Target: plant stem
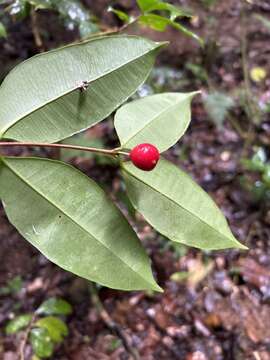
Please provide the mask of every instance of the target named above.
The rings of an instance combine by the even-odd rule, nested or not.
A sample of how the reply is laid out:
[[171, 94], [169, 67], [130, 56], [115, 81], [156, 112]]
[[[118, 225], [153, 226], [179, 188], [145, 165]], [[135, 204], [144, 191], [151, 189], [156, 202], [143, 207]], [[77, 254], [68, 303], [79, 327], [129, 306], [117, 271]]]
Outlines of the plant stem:
[[99, 153], [104, 155], [111, 156], [123, 155], [127, 156], [130, 154], [128, 153], [120, 150], [120, 148], [110, 149], [101, 149], [97, 148], [80, 146], [68, 144], [56, 143], [51, 144], [49, 143], [43, 143], [21, 142], [0, 142], [0, 147], [10, 147], [14, 146], [33, 147], [45, 147], [57, 149], [63, 148], [64, 149], [83, 151], [90, 152]]
[[35, 43], [37, 47], [40, 52], [43, 52], [44, 50], [43, 42], [40, 33], [38, 23], [38, 19], [36, 11], [34, 7], [32, 5], [31, 13], [30, 11], [31, 21], [32, 31]]
[[260, 113], [257, 105], [254, 99], [254, 95], [252, 89], [249, 77], [248, 52], [247, 29], [247, 17], [246, 13], [245, 4], [243, 4], [242, 7], [240, 16], [241, 26], [240, 42], [241, 50], [241, 59], [243, 75], [244, 82], [245, 100], [250, 123], [250, 129], [253, 123], [258, 124], [260, 121]]
[[21, 360], [25, 360], [25, 356], [24, 355], [25, 349], [29, 336], [31, 330], [33, 325], [37, 318], [37, 316], [35, 313], [32, 318], [23, 335], [23, 338], [21, 343], [19, 347], [19, 359]]
[[99, 36], [110, 35], [117, 34], [125, 30], [130, 26], [135, 24], [138, 21], [139, 17], [135, 17], [131, 22], [123, 24], [121, 27], [111, 28], [108, 29], [104, 31], [98, 32], [86, 37], [86, 39], [90, 39], [90, 38]]

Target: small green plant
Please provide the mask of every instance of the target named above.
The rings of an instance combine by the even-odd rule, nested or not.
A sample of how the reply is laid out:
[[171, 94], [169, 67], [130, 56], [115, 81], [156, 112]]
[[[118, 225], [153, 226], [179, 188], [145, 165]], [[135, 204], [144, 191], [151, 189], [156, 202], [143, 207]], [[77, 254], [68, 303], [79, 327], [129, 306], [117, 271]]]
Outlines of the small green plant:
[[245, 170], [247, 170], [252, 174], [257, 174], [257, 176], [248, 176], [248, 174], [242, 176], [240, 180], [242, 185], [253, 194], [254, 199], [258, 201], [270, 201], [270, 163], [267, 158], [266, 152], [265, 152], [264, 148], [260, 147], [254, 152], [253, 156], [249, 159], [242, 159], [242, 164]]
[[62, 299], [50, 298], [41, 304], [34, 313], [21, 314], [16, 316], [7, 323], [5, 330], [7, 335], [10, 335], [24, 332], [22, 345], [20, 351], [23, 355], [25, 344], [29, 341], [36, 357], [41, 358], [47, 358], [52, 356], [56, 346], [60, 344], [68, 334], [68, 329], [64, 320], [66, 316], [71, 314], [72, 308], [69, 303]]
[[[123, 104], [144, 82], [152, 69], [156, 54], [165, 45], [135, 36], [118, 35], [97, 37], [89, 41], [69, 46], [33, 57], [19, 65], [6, 77], [0, 88], [1, 105], [0, 110], [0, 149], [17, 146], [41, 147], [89, 152], [112, 158], [120, 168], [127, 195], [132, 206], [160, 233], [170, 240], [203, 249], [246, 248], [234, 238], [223, 215], [209, 196], [183, 171], [163, 157], [163, 153], [176, 143], [185, 134], [191, 119], [191, 99], [200, 92], [182, 93], [161, 93]], [[153, 278], [149, 259], [136, 233], [124, 216], [98, 184], [73, 167], [63, 162], [34, 157], [10, 157], [2, 155], [0, 159], [0, 197], [9, 220], [27, 240], [53, 262], [75, 274], [109, 287], [125, 290], [151, 290], [162, 291]], [[96, 148], [62, 141], [102, 121], [116, 109], [114, 124], [120, 143], [115, 149]], [[138, 146], [141, 151], [134, 153]]]
[[156, 31], [164, 32], [169, 26], [174, 28], [186, 35], [192, 37], [202, 45], [203, 45], [203, 40], [196, 34], [180, 23], [179, 19], [187, 18], [191, 18], [192, 16], [190, 12], [178, 6], [173, 5], [165, 1], [159, 0], [138, 0], [136, 1], [140, 11], [140, 14], [136, 17], [129, 16], [128, 14], [123, 11], [117, 10], [110, 6], [107, 11], [113, 12], [120, 20], [124, 22], [125, 27], [131, 24], [139, 23], [139, 25], [148, 27]]

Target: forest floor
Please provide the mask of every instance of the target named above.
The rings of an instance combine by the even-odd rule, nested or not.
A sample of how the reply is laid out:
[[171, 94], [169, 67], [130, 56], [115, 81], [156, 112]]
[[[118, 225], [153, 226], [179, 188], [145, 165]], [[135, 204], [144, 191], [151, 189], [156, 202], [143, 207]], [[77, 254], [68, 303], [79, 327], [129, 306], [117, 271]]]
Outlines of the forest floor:
[[[199, 96], [193, 103], [192, 122], [186, 136], [165, 156], [183, 168], [210, 194], [225, 214], [236, 237], [250, 248], [248, 252], [236, 250], [205, 252], [182, 246], [173, 246], [149, 227], [139, 215], [135, 214], [139, 224], [138, 233], [152, 260], [153, 270], [158, 282], [164, 289], [164, 294], [117, 291], [98, 287], [100, 300], [109, 317], [110, 323], [95, 301], [95, 294], [90, 290], [87, 282], [59, 268], [47, 260], [34, 248], [24, 240], [8, 222], [3, 210], [0, 210], [0, 290], [11, 280], [19, 276], [22, 282], [20, 289], [8, 295], [0, 294], [0, 360], [16, 360], [21, 339], [18, 335], [5, 336], [4, 329], [7, 322], [15, 314], [34, 311], [42, 301], [53, 296], [64, 298], [73, 306], [73, 313], [67, 319], [70, 334], [52, 357], [56, 360], [81, 360], [132, 359], [130, 347], [139, 352], [139, 358], [146, 360], [158, 359], [209, 360], [269, 360], [270, 355], [270, 208], [265, 195], [258, 201], [243, 183], [243, 177], [258, 183], [258, 174], [244, 170], [241, 159], [250, 156], [256, 147], [261, 147], [269, 157], [270, 131], [269, 113], [263, 116], [260, 124], [248, 126], [252, 121], [240, 106], [235, 106], [232, 113], [244, 131], [252, 131], [252, 143], [247, 142], [235, 129], [227, 118], [222, 126], [211, 121]], [[245, 59], [248, 69], [259, 66], [264, 68], [269, 76], [262, 83], [251, 82], [251, 90], [258, 99], [270, 98], [270, 32], [253, 16], [254, 12], [270, 17], [270, 6], [267, 1], [255, 1], [248, 9], [247, 21], [241, 24], [240, 1], [223, 0], [213, 10], [194, 6], [199, 16], [194, 21], [194, 28], [213, 45], [203, 51], [191, 40], [174, 31], [161, 34], [145, 30], [144, 34], [157, 39], [169, 39], [172, 45], [161, 54], [155, 72], [144, 91], [150, 91], [158, 85], [161, 90], [183, 91], [201, 88], [205, 97], [210, 88], [230, 95], [243, 87], [243, 63], [241, 53], [244, 26], [247, 51]], [[35, 53], [29, 23], [16, 24], [8, 43], [0, 42], [0, 58], [3, 74], [10, 67]], [[102, 183], [115, 199], [123, 199], [119, 204], [127, 214], [117, 168], [108, 163], [101, 163], [99, 158], [72, 157], [68, 160], [93, 178]], [[87, 132], [87, 136], [110, 147], [116, 142], [110, 119]], [[102, 10], [109, 1], [100, 1], [96, 7], [97, 15], [102, 18]], [[67, 40], [64, 36], [50, 41], [48, 48]], [[17, 149], [14, 154], [28, 154], [27, 150]], [[197, 76], [189, 64], [197, 64]], [[31, 349], [27, 344], [25, 353], [30, 354]], [[94, 2], [88, 1], [90, 6], [94, 6]], [[130, 346], [124, 346], [125, 339]]]

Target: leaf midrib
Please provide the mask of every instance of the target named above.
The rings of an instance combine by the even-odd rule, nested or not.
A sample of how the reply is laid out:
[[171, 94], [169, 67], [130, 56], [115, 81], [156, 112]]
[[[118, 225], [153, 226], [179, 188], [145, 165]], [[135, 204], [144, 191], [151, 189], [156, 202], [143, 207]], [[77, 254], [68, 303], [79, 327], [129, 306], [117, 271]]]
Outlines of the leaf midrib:
[[126, 173], [127, 172], [134, 178], [138, 181], [142, 182], [144, 185], [149, 187], [155, 192], [163, 196], [176, 205], [180, 207], [186, 212], [190, 214], [192, 216], [197, 218], [201, 222], [208, 227], [213, 230], [218, 234], [236, 243], [237, 245], [238, 241], [237, 243], [234, 238], [231, 238], [226, 235], [225, 235], [222, 233], [221, 233], [209, 224], [192, 212], [188, 209], [184, 208], [181, 204], [178, 203], [167, 195], [165, 194], [160, 193], [159, 191], [149, 184], [144, 181], [140, 179], [139, 179], [129, 171], [125, 169]]
[[132, 134], [124, 143], [121, 143], [122, 146], [125, 146], [129, 142], [141, 132], [145, 130], [146, 128], [150, 126], [153, 121], [155, 121], [155, 119], [159, 117], [168, 111], [174, 108], [175, 107], [179, 106], [179, 103], [183, 102], [181, 101], [179, 101], [179, 102], [175, 104], [171, 106], [169, 106], [153, 117], [141, 128], [137, 131]]
[[[0, 131], [0, 139], [4, 136], [7, 131], [21, 121], [31, 114], [35, 113], [36, 112], [50, 104], [57, 101], [59, 99], [79, 89], [78, 85], [56, 97], [31, 111], [28, 112], [21, 117], [20, 117], [15, 120], [10, 124], [7, 125], [9, 126], [4, 127], [2, 131]], [[136, 57], [122, 65], [109, 70], [100, 76], [93, 79], [89, 82], [89, 86], [96, 81], [101, 79], [109, 75], [115, 71], [119, 70], [124, 67], [131, 64], [141, 58], [149, 54], [161, 46], [163, 45], [161, 44], [155, 44], [157, 45], [150, 50], [149, 50]], [[0, 89], [1, 91], [1, 87], [0, 85]]]
[[95, 236], [93, 235], [88, 231], [82, 225], [78, 223], [68, 214], [64, 211], [52, 201], [48, 198], [46, 198], [44, 194], [30, 184], [29, 183], [23, 176], [16, 171], [9, 165], [7, 163], [3, 157], [2, 160], [7, 167], [22, 181], [46, 201], [54, 207], [64, 215], [84, 232], [86, 232], [89, 237], [89, 235], [91, 236], [114, 256], [118, 259], [128, 268], [132, 270], [136, 275], [137, 276], [143, 279], [143, 281], [151, 285], [152, 288], [153, 284], [150, 283], [143, 277], [137, 272], [128, 264], [115, 253]]

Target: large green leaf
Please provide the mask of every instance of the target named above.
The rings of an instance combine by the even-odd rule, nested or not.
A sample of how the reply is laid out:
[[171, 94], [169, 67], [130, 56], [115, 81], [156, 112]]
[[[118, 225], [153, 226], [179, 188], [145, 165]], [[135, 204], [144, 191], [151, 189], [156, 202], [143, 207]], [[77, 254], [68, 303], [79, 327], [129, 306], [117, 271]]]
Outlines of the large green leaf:
[[109, 287], [127, 290], [144, 289], [151, 289], [160, 290], [153, 278], [148, 258], [135, 233], [121, 213], [96, 183], [74, 168], [61, 162], [35, 158], [3, 158], [0, 170], [0, 195], [9, 220], [27, 240], [40, 250], [46, 257], [63, 268], [85, 278], [92, 280]]
[[192, 97], [198, 92], [190, 93], [164, 93], [146, 97], [136, 101], [131, 102], [121, 107], [117, 112], [115, 116], [115, 127], [121, 143], [121, 147], [130, 149], [138, 144], [146, 142], [154, 144], [158, 148], [160, 152], [164, 151], [176, 143], [186, 130], [190, 122], [191, 117], [190, 104]]
[[149, 223], [161, 233], [173, 241], [204, 249], [245, 248], [233, 236], [223, 215], [215, 204], [211, 199], [188, 175], [171, 163], [165, 160], [161, 159], [155, 169], [150, 172], [145, 172], [138, 169], [130, 162], [124, 163], [124, 169], [123, 173], [127, 188], [128, 194], [134, 206], [146, 219]]
[[1, 105], [0, 110], [0, 136], [6, 138], [22, 141], [30, 141], [55, 142], [65, 138], [102, 120], [127, 99], [145, 80], [153, 65], [156, 52], [162, 44], [134, 36], [112, 36], [95, 38], [89, 41], [55, 50], [34, 57], [20, 64], [12, 70], [3, 82], [0, 88]]

